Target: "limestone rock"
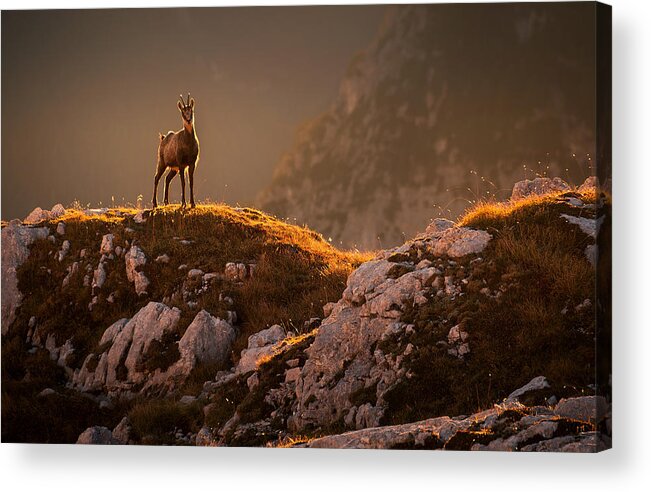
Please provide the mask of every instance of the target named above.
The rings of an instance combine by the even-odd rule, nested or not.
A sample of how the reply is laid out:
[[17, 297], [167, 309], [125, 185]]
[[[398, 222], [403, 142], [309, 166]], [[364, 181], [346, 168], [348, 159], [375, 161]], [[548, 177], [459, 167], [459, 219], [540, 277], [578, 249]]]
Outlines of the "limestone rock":
[[433, 247], [433, 251], [435, 255], [440, 256], [446, 255], [454, 258], [481, 252], [486, 246], [492, 237], [488, 232], [464, 227], [447, 228], [442, 234]]
[[57, 255], [59, 263], [60, 262], [62, 262], [69, 252], [71, 245], [71, 244], [69, 240], [65, 240], [64, 242], [63, 240], [62, 246]]
[[239, 362], [236, 367], [236, 374], [245, 373], [256, 369], [258, 361], [262, 358], [273, 354], [275, 345], [285, 338], [285, 333], [282, 327], [278, 325], [274, 325], [267, 329], [251, 335], [248, 340], [248, 345], [246, 349], [242, 350]]
[[56, 394], [56, 391], [51, 388], [46, 388], [39, 392], [37, 396], [40, 397], [46, 397], [51, 395]]
[[125, 416], [117, 425], [112, 432], [112, 438], [116, 444], [129, 444], [131, 437], [132, 427], [128, 417]]
[[585, 217], [576, 217], [571, 215], [565, 214], [561, 214], [561, 217], [570, 223], [578, 226], [585, 234], [595, 238], [597, 233], [598, 225], [597, 220]]
[[442, 447], [442, 442], [436, 436], [451, 436], [455, 432], [469, 427], [470, 423], [456, 421], [446, 417], [440, 417], [417, 422], [393, 426], [377, 427], [354, 431], [342, 434], [322, 437], [309, 442], [307, 447], [314, 448], [361, 449], [387, 449], [405, 447], [429, 447], [433, 448]]
[[100, 254], [105, 254], [107, 255], [113, 252], [114, 246], [114, 235], [112, 234], [107, 234], [103, 236], [100, 248]]
[[228, 360], [233, 342], [236, 336], [235, 329], [224, 320], [214, 317], [205, 310], [201, 310], [194, 319], [179, 342], [180, 360], [178, 364], [184, 373], [188, 374], [197, 364], [224, 363]]
[[136, 245], [132, 245], [125, 255], [125, 260], [127, 277], [129, 281], [134, 283], [135, 288], [137, 295], [145, 294], [149, 285], [149, 281], [145, 275], [140, 269], [144, 264], [145, 266], [147, 260], [143, 251]]
[[558, 177], [552, 178], [548, 178], [537, 178], [530, 180], [526, 179], [518, 182], [514, 185], [511, 196], [512, 201], [521, 199], [533, 195], [540, 195], [555, 192], [569, 191], [571, 188], [565, 181]]
[[450, 329], [447, 338], [450, 347], [448, 350], [449, 354], [461, 359], [470, 352], [470, 347], [468, 341], [469, 334], [461, 329], [461, 325], [456, 325]]
[[46, 210], [41, 209], [40, 207], [37, 207], [22, 221], [26, 224], [35, 224], [39, 223], [43, 221], [50, 220], [51, 216], [50, 212]]
[[116, 444], [113, 438], [112, 433], [108, 428], [101, 426], [95, 426], [87, 428], [78, 438], [76, 444], [88, 444], [101, 445]]
[[525, 385], [519, 388], [514, 391], [506, 398], [505, 402], [511, 402], [518, 401], [521, 397], [525, 395], [529, 392], [549, 388], [550, 386], [547, 380], [544, 376], [537, 376], [530, 381]]
[[373, 291], [377, 286], [386, 281], [388, 272], [396, 265], [385, 260], [373, 260], [362, 264], [354, 271], [350, 274], [347, 280], [347, 286], [343, 294], [343, 299], [348, 302], [355, 305], [363, 304], [366, 300], [366, 294]]
[[99, 345], [101, 346], [112, 343], [120, 332], [129, 321], [126, 317], [118, 320], [108, 327], [104, 332], [100, 340]]
[[454, 222], [450, 220], [442, 218], [434, 218], [430, 223], [425, 230], [425, 234], [430, 235], [435, 233], [442, 232], [454, 226]]
[[66, 227], [64, 222], [59, 222], [57, 225], [56, 231], [57, 235], [63, 236], [64, 234], [65, 236], [66, 228]]
[[564, 417], [571, 418], [576, 420], [587, 421], [594, 423], [598, 423], [602, 421], [606, 413], [608, 406], [606, 399], [601, 396], [581, 396], [583, 397], [567, 398], [561, 399], [554, 409], [554, 414]]
[[144, 354], [154, 340], [161, 340], [164, 334], [175, 329], [179, 321], [181, 312], [176, 308], [170, 308], [163, 304], [155, 302], [150, 302], [141, 309], [125, 326], [116, 337], [109, 353], [109, 364], [115, 361], [115, 369], [119, 362], [117, 355], [122, 356], [126, 342], [128, 342], [128, 351], [123, 363], [128, 372], [128, 379], [136, 383], [144, 381], [144, 376], [139, 369]]
[[[106, 329], [100, 341], [100, 347], [109, 345], [101, 355], [89, 355], [84, 362], [81, 369], [75, 372], [73, 379], [73, 385], [85, 391], [96, 390], [103, 390], [109, 393], [118, 393], [123, 390], [128, 390], [135, 384], [141, 384], [147, 381], [147, 375], [142, 372], [143, 357], [153, 340], [160, 340], [165, 333], [175, 330], [180, 318], [180, 311], [175, 308], [170, 308], [160, 303], [150, 302], [144, 307], [130, 320], [120, 319]], [[98, 361], [93, 371], [89, 370], [89, 365], [93, 357], [98, 357]]]
[[162, 254], [164, 255], [159, 255], [155, 260], [155, 262], [161, 264], [165, 264], [169, 263], [170, 259], [170, 257], [166, 254]]
[[62, 216], [66, 213], [66, 209], [61, 203], [54, 205], [51, 210], [50, 213], [51, 218], [57, 218]]
[[246, 279], [249, 275], [249, 269], [246, 264], [242, 263], [236, 263], [230, 262], [225, 265], [225, 269], [224, 274], [227, 279], [233, 281], [242, 281]]
[[46, 239], [49, 233], [48, 227], [33, 228], [12, 222], [1, 230], [1, 267], [2, 271], [1, 280], [2, 335], [6, 335], [15, 318], [15, 312], [22, 301], [22, 295], [18, 288], [17, 270], [29, 256], [29, 248], [34, 241]]
[[149, 279], [145, 276], [144, 272], [136, 272], [134, 279], [134, 287], [137, 294], [140, 295], [146, 294], [150, 283]]
[[104, 263], [100, 261], [96, 270], [94, 271], [92, 285], [93, 292], [95, 292], [101, 288], [106, 281], [107, 275], [104, 265]]

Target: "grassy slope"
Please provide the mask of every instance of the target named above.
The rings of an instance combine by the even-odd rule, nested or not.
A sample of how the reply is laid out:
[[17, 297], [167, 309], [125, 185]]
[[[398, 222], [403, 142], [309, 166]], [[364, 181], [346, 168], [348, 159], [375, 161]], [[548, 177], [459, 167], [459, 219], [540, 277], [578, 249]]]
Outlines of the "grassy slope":
[[[415, 376], [407, 383], [394, 388], [386, 423], [403, 423], [433, 416], [466, 414], [488, 407], [534, 377], [543, 374], [551, 381], [552, 390], [538, 394], [537, 404], [553, 394], [559, 397], [595, 391], [587, 387], [595, 382], [595, 271], [584, 254], [585, 248], [594, 241], [559, 215], [563, 213], [577, 215], [577, 210], [563, 201], [573, 195], [588, 203], [595, 203], [595, 194], [574, 192], [536, 197], [513, 203], [481, 204], [471, 210], [458, 222], [462, 225], [487, 230], [494, 238], [480, 255], [483, 259], [470, 265], [476, 254], [463, 258], [455, 266], [446, 268], [446, 274], [459, 275], [467, 279], [464, 295], [452, 300], [431, 299], [428, 303], [405, 313], [403, 321], [416, 324], [415, 336], [408, 340], [393, 340], [386, 343], [385, 350], [398, 350], [399, 345], [411, 342], [418, 348], [407, 362]], [[450, 327], [460, 323], [469, 336], [471, 352], [463, 361], [450, 357], [445, 346], [437, 346], [436, 341], [445, 340]], [[493, 292], [503, 289], [498, 299], [479, 292], [486, 286]], [[581, 216], [595, 218], [595, 209], [585, 208], [580, 211]], [[591, 299], [592, 307], [575, 310], [586, 299]]]
[[[552, 394], [559, 398], [595, 392], [588, 385], [595, 383], [595, 320], [593, 307], [575, 310], [586, 298], [595, 303], [595, 271], [585, 256], [585, 247], [594, 241], [559, 215], [565, 213], [593, 218], [596, 210], [588, 207], [579, 210], [564, 201], [573, 196], [587, 203], [595, 203], [594, 193], [573, 192], [535, 197], [512, 203], [483, 203], [470, 210], [458, 221], [460, 225], [488, 230], [494, 238], [480, 255], [472, 255], [450, 262], [448, 258], [429, 258], [448, 275], [466, 279], [463, 295], [454, 299], [433, 297], [423, 306], [413, 306], [403, 314], [403, 322], [415, 324], [414, 334], [381, 341], [377, 346], [385, 353], [402, 354], [410, 342], [415, 348], [405, 362], [413, 376], [395, 387], [389, 397], [385, 424], [405, 423], [442, 415], [470, 414], [489, 407], [536, 376], [545, 375], [553, 387], [529, 395], [526, 404], [543, 404]], [[288, 358], [305, 358], [303, 343], [298, 343], [288, 351], [282, 350], [258, 366], [260, 385], [252, 393], [246, 389], [246, 375], [221, 388], [213, 397], [206, 425], [219, 429], [237, 410], [244, 424], [271, 417], [265, 401], [265, 395], [281, 383]], [[232, 445], [261, 445], [266, 443], [304, 440], [306, 436], [289, 436], [276, 415], [265, 433], [226, 436], [226, 442]], [[448, 355], [446, 346], [436, 342], [445, 341], [450, 328], [460, 322], [469, 335], [471, 353], [462, 360]], [[375, 388], [351, 396], [352, 404], [375, 403]], [[344, 431], [335, 427], [314, 429], [313, 435], [325, 435]], [[501, 293], [496, 299], [481, 292], [485, 288]]]
[[[233, 351], [233, 360], [237, 359], [250, 334], [277, 323], [289, 330], [301, 332], [305, 320], [322, 316], [322, 305], [340, 298], [349, 272], [370, 255], [337, 250], [316, 233], [306, 228], [288, 224], [253, 209], [236, 209], [223, 205], [202, 205], [191, 211], [180, 211], [176, 205], [158, 209], [142, 224], [135, 223], [132, 216], [137, 210], [113, 209], [102, 215], [87, 215], [83, 211], [71, 210], [56, 221], [45, 224], [54, 232], [59, 221], [66, 222], [66, 234], [54, 244], [46, 240], [33, 244], [29, 260], [18, 270], [19, 286], [25, 297], [9, 337], [3, 337], [2, 349], [3, 403], [2, 440], [71, 441], [87, 426], [94, 423], [116, 424], [120, 411], [100, 412], [95, 409], [66, 404], [53, 397], [35, 398], [38, 392], [48, 386], [60, 389], [65, 380], [63, 373], [49, 358], [44, 350], [28, 355], [29, 345], [24, 342], [30, 317], [36, 316], [41, 333], [53, 333], [59, 346], [71, 337], [76, 350], [67, 362], [71, 368], [79, 367], [90, 352], [97, 352], [98, 341], [105, 329], [119, 318], [132, 316], [149, 301], [160, 301], [180, 288], [188, 270], [178, 271], [181, 264], [208, 272], [223, 272], [226, 262], [256, 263], [255, 276], [240, 284], [221, 279], [197, 300], [198, 305], [191, 310], [179, 296], [170, 303], [179, 307], [183, 312], [178, 334], [165, 342], [173, 347], [198, 310], [205, 309], [215, 315], [223, 315], [227, 308], [237, 311], [240, 332]], [[123, 258], [107, 262], [107, 279], [98, 296], [98, 302], [91, 312], [87, 307], [92, 297], [90, 288], [82, 285], [86, 264], [96, 267], [100, 258], [99, 250], [102, 234], [115, 234], [115, 245], [125, 246], [125, 241], [136, 242], [149, 258], [144, 270], [151, 283], [146, 296], [138, 298], [127, 280]], [[62, 282], [72, 261], [78, 261], [81, 249], [86, 249], [86, 257], [81, 261], [79, 272], [67, 288], [62, 289]], [[63, 239], [71, 241], [71, 251], [62, 263], [54, 258]], [[217, 367], [204, 368], [205, 374], [195, 374], [188, 384], [198, 384], [213, 377]], [[66, 428], [60, 437], [51, 437], [45, 428]], [[169, 264], [156, 264], [153, 259], [162, 254], [170, 255]], [[218, 298], [220, 293], [231, 297], [235, 304], [231, 308]], [[50, 406], [56, 400], [59, 410], [52, 413]], [[165, 360], [154, 360], [153, 365], [170, 364]], [[114, 294], [114, 303], [106, 301], [110, 293]], [[187, 245], [181, 243], [182, 238], [193, 242]]]
[[[91, 297], [81, 289], [61, 293], [60, 286], [66, 269], [47, 254], [57, 248], [47, 242], [35, 244], [31, 258], [19, 273], [21, 289], [32, 287], [14, 325], [20, 335], [3, 341], [3, 439], [72, 441], [87, 425], [114, 425], [128, 411], [140, 442], [175, 443], [168, 432], [175, 427], [194, 432], [202, 425], [221, 427], [238, 409], [248, 423], [267, 417], [271, 409], [264, 402], [265, 392], [281, 383], [286, 360], [305, 357], [304, 351], [315, 335], [297, 338], [297, 343], [259, 366], [260, 386], [249, 393], [244, 376], [214, 393], [206, 419], [196, 407], [185, 408], [173, 401], [160, 402], [140, 401], [101, 412], [71, 394], [68, 399], [53, 396], [42, 399], [33, 397], [42, 387], [60, 384], [65, 379], [43, 350], [25, 358], [24, 332], [29, 316], [35, 313], [47, 329], [59, 334], [59, 344], [74, 332], [88, 353], [110, 321], [132, 314], [149, 300], [162, 300], [185, 276], [176, 269], [182, 263], [208, 271], [222, 271], [227, 261], [257, 262], [256, 276], [240, 286], [223, 281], [198, 302], [216, 315], [225, 309], [216, 295], [220, 290], [232, 296], [243, 327], [234, 358], [249, 334], [277, 321], [299, 332], [303, 321], [320, 314], [322, 304], [339, 298], [349, 271], [369, 255], [337, 251], [308, 229], [292, 226], [252, 210], [236, 210], [223, 206], [210, 206], [183, 213], [172, 207], [161, 209], [143, 225], [110, 213], [95, 219], [73, 211], [65, 219], [74, 257], [82, 247], [90, 247], [94, 267], [99, 259], [99, 241], [102, 234], [113, 231], [120, 243], [135, 236], [150, 260], [165, 252], [171, 259], [169, 266], [149, 262], [144, 271], [152, 281], [148, 298], [136, 299], [126, 281], [123, 262], [110, 271], [103, 296], [114, 290], [125, 298], [111, 306], [102, 299], [91, 315], [85, 308]], [[583, 254], [591, 239], [560, 217], [561, 212], [576, 215], [578, 211], [562, 201], [569, 195], [554, 194], [507, 204], [482, 204], [467, 213], [459, 224], [488, 230], [494, 238], [476, 263], [474, 254], [450, 264], [447, 259], [431, 258], [450, 275], [467, 278], [463, 295], [453, 300], [431, 299], [426, 305], [405, 311], [402, 319], [417, 326], [412, 338], [382, 341], [383, 351], [401, 353], [409, 342], [417, 348], [406, 361], [414, 375], [407, 383], [397, 386], [390, 397], [386, 423], [401, 423], [443, 414], [456, 415], [486, 408], [540, 373], [548, 377], [558, 398], [591, 390], [586, 386], [594, 381], [594, 310], [573, 310], [586, 299], [594, 299], [594, 271]], [[470, 335], [471, 354], [462, 361], [449, 356], [445, 347], [436, 346], [458, 322]], [[253, 435], [231, 442], [239, 445], [263, 444], [274, 437]], [[487, 286], [494, 292], [507, 285], [498, 300], [479, 292]], [[179, 304], [184, 313], [181, 332], [196, 311]], [[196, 384], [210, 378], [217, 368], [206, 368], [206, 374], [196, 374]], [[50, 437], [47, 429], [60, 426], [66, 432]], [[594, 194], [574, 194], [586, 202], [594, 203]], [[28, 382], [20, 381], [27, 372], [41, 375]], [[593, 218], [595, 211], [585, 208], [580, 213]], [[184, 247], [176, 238], [197, 241]], [[52, 269], [51, 276], [42, 271], [43, 264]], [[135, 229], [133, 234], [126, 233], [125, 226]], [[543, 392], [538, 401], [552, 394]]]

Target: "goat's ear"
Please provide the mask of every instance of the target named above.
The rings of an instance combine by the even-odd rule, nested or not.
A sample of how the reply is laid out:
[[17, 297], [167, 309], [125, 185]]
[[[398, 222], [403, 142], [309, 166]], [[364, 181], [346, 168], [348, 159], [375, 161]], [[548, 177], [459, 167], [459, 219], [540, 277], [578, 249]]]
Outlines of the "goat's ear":
[[194, 109], [195, 103], [195, 102], [194, 98], [191, 98], [190, 101], [190, 106], [193, 110]]
[[184, 110], [183, 109], [183, 107], [180, 101], [179, 103], [178, 101], [177, 105], [180, 111]]

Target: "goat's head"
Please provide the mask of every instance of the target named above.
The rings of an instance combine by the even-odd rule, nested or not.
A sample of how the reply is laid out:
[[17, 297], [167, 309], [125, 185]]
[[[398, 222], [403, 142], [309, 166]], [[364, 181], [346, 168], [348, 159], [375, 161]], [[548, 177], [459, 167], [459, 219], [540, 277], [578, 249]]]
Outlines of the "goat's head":
[[185, 124], [186, 123], [191, 126], [193, 122], [193, 118], [194, 108], [195, 102], [193, 98], [190, 98], [190, 94], [188, 92], [187, 102], [184, 101], [182, 95], [180, 95], [180, 100], [177, 104]]

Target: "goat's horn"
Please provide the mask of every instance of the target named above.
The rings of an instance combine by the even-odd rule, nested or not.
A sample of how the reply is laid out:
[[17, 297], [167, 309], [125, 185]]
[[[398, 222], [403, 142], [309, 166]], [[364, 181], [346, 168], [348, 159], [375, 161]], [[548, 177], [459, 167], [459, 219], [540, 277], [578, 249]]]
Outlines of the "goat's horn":
[[190, 104], [190, 93], [188, 92], [187, 100], [187, 104], [185, 105], [189, 106]]
[[183, 99], [183, 97], [181, 93], [180, 96], [180, 101], [184, 106], [186, 105]]

